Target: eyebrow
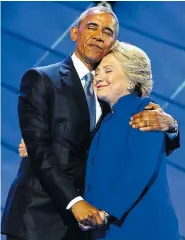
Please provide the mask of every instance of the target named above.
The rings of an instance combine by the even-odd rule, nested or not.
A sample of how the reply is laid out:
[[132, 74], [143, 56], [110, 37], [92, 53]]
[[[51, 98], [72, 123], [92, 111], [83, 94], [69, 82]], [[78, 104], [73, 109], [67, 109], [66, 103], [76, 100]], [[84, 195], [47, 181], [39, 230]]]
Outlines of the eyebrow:
[[113, 67], [112, 65], [111, 65], [107, 65], [102, 68]]
[[[114, 66], [110, 65], [105, 65], [107, 66], [103, 66], [103, 70], [104, 69], [108, 67], [112, 67], [111, 68]], [[99, 67], [98, 67], [94, 70], [96, 71], [100, 71]]]
[[[99, 25], [98, 24], [93, 22], [89, 22], [89, 24], [88, 22], [86, 26], [92, 26], [99, 27]], [[107, 27], [102, 28], [109, 31], [113, 34], [114, 34], [114, 32], [111, 28]]]

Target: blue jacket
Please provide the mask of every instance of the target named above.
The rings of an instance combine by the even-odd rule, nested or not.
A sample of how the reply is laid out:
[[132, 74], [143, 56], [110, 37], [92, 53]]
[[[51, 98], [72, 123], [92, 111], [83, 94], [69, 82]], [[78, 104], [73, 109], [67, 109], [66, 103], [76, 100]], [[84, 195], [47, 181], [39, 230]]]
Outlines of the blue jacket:
[[[119, 99], [119, 101], [113, 106], [112, 113], [108, 114], [103, 121], [100, 128], [94, 137], [90, 150], [87, 165], [85, 193], [85, 199], [90, 203], [100, 209], [102, 209], [118, 219], [133, 205], [151, 178], [156, 168], [157, 162], [161, 159], [162, 163], [156, 180], [147, 193], [129, 214], [121, 227], [111, 224], [108, 230], [101, 229], [93, 232], [93, 239], [128, 240], [175, 240], [179, 239], [178, 226], [177, 219], [169, 197], [169, 193], [166, 170], [165, 138], [163, 132], [142, 132], [129, 126], [130, 118], [136, 113], [142, 111], [147, 104], [152, 101], [149, 97], [139, 98], [134, 94], [130, 94]], [[98, 237], [99, 233], [102, 237]]]

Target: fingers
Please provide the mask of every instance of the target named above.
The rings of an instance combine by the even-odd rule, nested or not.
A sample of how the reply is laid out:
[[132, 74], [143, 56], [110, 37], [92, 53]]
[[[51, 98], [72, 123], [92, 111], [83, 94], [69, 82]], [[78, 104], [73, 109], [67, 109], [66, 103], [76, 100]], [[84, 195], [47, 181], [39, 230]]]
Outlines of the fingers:
[[98, 211], [92, 211], [94, 212], [90, 212], [79, 219], [79, 223], [84, 225], [85, 226], [92, 226], [96, 227], [103, 224], [103, 221]]
[[103, 223], [103, 221], [98, 211], [94, 214], [94, 215], [97, 225], [102, 225]]
[[158, 118], [157, 113], [156, 111], [143, 111], [141, 112], [136, 114], [132, 117], [130, 123], [129, 121], [129, 125], [130, 125], [134, 128], [138, 128], [149, 127], [149, 126], [153, 128], [151, 129], [157, 129], [159, 126], [159, 122]]
[[24, 140], [23, 142], [21, 138], [21, 143], [19, 145], [19, 150], [18, 148], [20, 157], [27, 157], [28, 156], [26, 147], [24, 143]]
[[26, 153], [24, 152], [19, 151], [19, 155], [21, 158], [26, 157], [28, 157], [27, 151]]
[[149, 127], [145, 127], [139, 128], [139, 130], [144, 132], [145, 131], [155, 131], [156, 129], [154, 127], [150, 126]]
[[101, 218], [99, 214], [99, 210], [85, 201], [83, 199], [72, 206], [72, 212], [77, 221], [82, 224], [86, 226], [92, 225], [97, 226], [97, 225], [101, 225], [103, 224], [103, 220]]
[[159, 113], [155, 111], [143, 111], [141, 112], [136, 114], [132, 117], [130, 123], [129, 121], [129, 125], [136, 129], [138, 128], [142, 131], [156, 131], [160, 129], [161, 128], [159, 119], [157, 114]]
[[105, 217], [104, 213], [102, 212], [104, 211], [99, 211], [99, 213], [103, 221], [104, 221]]
[[147, 110], [143, 111], [132, 116], [131, 119], [131, 120], [134, 124], [140, 122], [142, 120], [151, 120], [156, 118], [157, 116], [157, 112], [155, 111], [145, 111]]
[[79, 223], [84, 225], [85, 226], [91, 226], [92, 224], [91, 223], [91, 219], [93, 215], [90, 213], [89, 214], [85, 214], [84, 216], [79, 218]]
[[157, 129], [161, 126], [160, 125], [157, 119], [155, 120], [141, 120], [140, 122], [133, 124], [129, 124], [133, 127], [132, 128], [138, 129], [137, 128], [141, 129], [139, 128], [144, 128], [148, 127], [146, 128], [150, 127], [152, 129], [150, 130]]
[[82, 231], [87, 231], [93, 229], [91, 226], [86, 226], [80, 223], [79, 222], [79, 226]]
[[159, 105], [151, 102], [144, 108], [147, 110], [156, 110], [162, 107], [159, 106]]

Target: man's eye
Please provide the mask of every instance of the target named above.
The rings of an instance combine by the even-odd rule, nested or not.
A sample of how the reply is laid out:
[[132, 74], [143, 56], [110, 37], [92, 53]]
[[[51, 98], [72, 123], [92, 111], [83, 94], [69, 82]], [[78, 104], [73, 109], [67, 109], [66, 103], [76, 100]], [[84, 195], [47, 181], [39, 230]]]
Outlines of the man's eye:
[[106, 70], [105, 73], [109, 73], [113, 71], [111, 70]]
[[88, 29], [91, 29], [95, 30], [97, 28], [94, 26], [88, 26]]
[[112, 36], [112, 32], [108, 31], [106, 31], [105, 34], [111, 36]]

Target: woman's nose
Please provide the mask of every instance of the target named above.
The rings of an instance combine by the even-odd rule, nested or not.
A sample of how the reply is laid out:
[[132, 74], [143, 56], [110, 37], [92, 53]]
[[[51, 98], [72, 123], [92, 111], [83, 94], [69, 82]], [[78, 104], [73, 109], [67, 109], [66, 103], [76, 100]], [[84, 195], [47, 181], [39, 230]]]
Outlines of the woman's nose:
[[98, 78], [96, 81], [96, 85], [104, 80]]

